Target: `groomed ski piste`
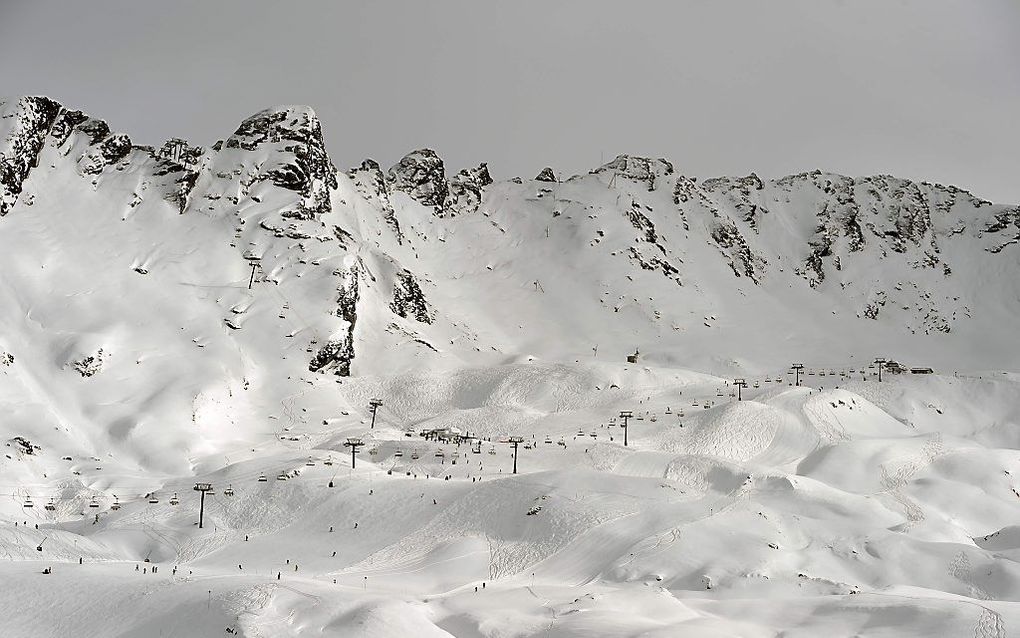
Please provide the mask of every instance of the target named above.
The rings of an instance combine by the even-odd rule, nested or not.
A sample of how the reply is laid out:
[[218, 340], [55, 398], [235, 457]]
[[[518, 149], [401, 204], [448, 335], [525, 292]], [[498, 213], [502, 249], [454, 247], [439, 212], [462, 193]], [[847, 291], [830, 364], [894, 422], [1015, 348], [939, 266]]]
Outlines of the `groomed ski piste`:
[[[226, 142], [209, 148], [131, 146], [86, 116], [34, 97], [6, 102], [0, 132], [8, 165], [0, 224], [0, 404], [5, 454], [0, 465], [0, 636], [442, 636], [504, 638], [523, 636], [1012, 636], [1020, 627], [1020, 374], [1009, 371], [1017, 356], [1018, 211], [935, 185], [817, 175], [729, 189], [681, 177], [657, 161], [625, 156], [584, 176], [492, 182], [465, 171], [449, 179], [428, 153], [413, 153], [385, 177], [374, 163], [332, 174], [311, 109], [285, 106], [249, 118]], [[859, 202], [858, 220], [831, 213]]]

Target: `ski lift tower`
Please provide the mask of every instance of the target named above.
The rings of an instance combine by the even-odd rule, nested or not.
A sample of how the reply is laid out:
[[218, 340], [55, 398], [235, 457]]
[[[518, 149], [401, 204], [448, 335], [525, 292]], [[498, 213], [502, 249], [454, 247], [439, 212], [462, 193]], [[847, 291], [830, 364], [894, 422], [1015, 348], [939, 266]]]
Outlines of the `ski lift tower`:
[[800, 386], [800, 375], [804, 368], [804, 365], [801, 363], [795, 363], [790, 367], [795, 373], [795, 386]]
[[877, 366], [878, 370], [878, 381], [881, 382], [882, 380], [882, 371], [884, 366], [888, 361], [885, 357], [874, 358], [874, 362]]
[[737, 395], [738, 401], [742, 401], [741, 390], [743, 388], [747, 388], [748, 384], [744, 378], [735, 378], [734, 381], [734, 385], [737, 390]]
[[197, 483], [193, 489], [200, 492], [201, 496], [200, 505], [200, 512], [199, 529], [203, 528], [204, 514], [204, 501], [206, 493], [212, 490], [212, 483]]
[[358, 448], [364, 445], [363, 439], [359, 437], [352, 437], [347, 439], [344, 445], [351, 448], [352, 468], [353, 470], [356, 465], [356, 455]]
[[369, 402], [369, 408], [372, 414], [371, 429], [374, 429], [374, 425], [378, 408], [383, 405], [383, 400], [376, 398], [372, 398]]
[[513, 470], [513, 474], [517, 474], [517, 461], [518, 445], [524, 441], [523, 437], [517, 436], [511, 436], [509, 439], [509, 443], [513, 446], [514, 452]]
[[620, 417], [623, 421], [622, 427], [624, 431], [624, 446], [627, 447], [628, 443], [628, 420], [633, 417], [633, 412], [629, 410], [625, 410], [620, 412]]

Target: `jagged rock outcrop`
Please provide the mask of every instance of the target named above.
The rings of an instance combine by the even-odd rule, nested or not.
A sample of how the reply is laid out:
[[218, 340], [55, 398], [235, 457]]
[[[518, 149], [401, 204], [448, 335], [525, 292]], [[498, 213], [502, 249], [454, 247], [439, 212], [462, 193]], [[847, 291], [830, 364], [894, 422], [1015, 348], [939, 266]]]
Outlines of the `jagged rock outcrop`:
[[550, 167], [544, 167], [538, 174], [535, 178], [536, 181], [555, 183], [558, 181], [552, 168]]
[[622, 177], [645, 184], [649, 191], [653, 190], [659, 180], [674, 173], [673, 165], [665, 159], [655, 159], [621, 154], [608, 163], [594, 170], [593, 173], [615, 173]]
[[453, 215], [468, 214], [473, 213], [477, 210], [481, 203], [483, 188], [493, 183], [485, 162], [472, 169], [463, 169], [449, 179], [448, 186], [448, 192], [444, 206], [446, 212]]
[[989, 252], [996, 253], [1000, 252], [1009, 245], [1020, 245], [1020, 206], [1002, 211], [994, 216], [992, 221], [987, 224], [984, 229], [984, 233], [998, 234], [1002, 233], [1002, 239], [996, 241], [994, 245], [986, 248]]
[[279, 187], [294, 191], [302, 195], [303, 200], [298, 208], [287, 212], [285, 216], [301, 219], [310, 219], [331, 211], [330, 193], [337, 188], [336, 170], [326, 151], [319, 120], [313, 111], [306, 107], [282, 107], [264, 110], [244, 120], [234, 134], [227, 139], [224, 145], [226, 149], [254, 150], [264, 145], [273, 145], [276, 161], [267, 164], [251, 182], [268, 181]]
[[447, 198], [448, 188], [443, 161], [432, 149], [422, 148], [406, 155], [388, 171], [387, 182], [392, 190], [403, 192], [422, 205], [432, 207], [437, 215], [442, 215], [444, 204]]
[[745, 276], [756, 284], [760, 283], [760, 271], [764, 266], [764, 260], [752, 252], [746, 240], [737, 227], [733, 220], [716, 212], [714, 221], [710, 226], [710, 234], [712, 239], [726, 257], [730, 268], [737, 277]]
[[361, 267], [359, 263], [339, 273], [342, 282], [338, 288], [336, 315], [346, 322], [347, 328], [340, 336], [332, 337], [314, 355], [308, 366], [309, 371], [316, 372], [328, 370], [339, 376], [350, 376], [355, 355], [354, 346], [354, 333], [358, 318], [357, 307], [360, 297]]
[[396, 272], [393, 290], [393, 299], [389, 307], [394, 313], [403, 318], [411, 318], [419, 322], [429, 324], [433, 322], [435, 313], [430, 309], [423, 292], [412, 273], [406, 269]]
[[38, 156], [53, 125], [62, 109], [58, 103], [46, 97], [23, 97], [14, 104], [0, 101], [0, 132], [7, 128], [6, 137], [0, 137], [0, 216], [5, 215], [13, 206], [22, 190], [22, 185], [32, 168], [37, 165]]
[[191, 146], [187, 141], [180, 138], [171, 138], [162, 145], [159, 150], [154, 152], [155, 155], [185, 167], [192, 168], [197, 167], [205, 149], [199, 146]]
[[754, 172], [745, 177], [722, 177], [705, 180], [700, 187], [717, 199], [731, 206], [738, 214], [740, 219], [746, 223], [753, 229], [757, 230], [758, 217], [769, 211], [758, 202], [759, 193], [764, 189], [764, 183]]
[[380, 210], [387, 225], [391, 228], [399, 244], [403, 242], [403, 235], [390, 200], [385, 178], [378, 163], [371, 159], [365, 159], [359, 167], [351, 168], [348, 172], [348, 176], [352, 181], [357, 192], [368, 201], [372, 203]]

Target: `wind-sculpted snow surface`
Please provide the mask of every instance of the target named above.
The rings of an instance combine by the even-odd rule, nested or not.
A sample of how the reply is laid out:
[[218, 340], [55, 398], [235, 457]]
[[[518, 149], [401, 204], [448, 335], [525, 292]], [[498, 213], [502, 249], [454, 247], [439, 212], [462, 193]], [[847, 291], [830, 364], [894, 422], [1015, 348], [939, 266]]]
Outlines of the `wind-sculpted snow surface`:
[[[769, 181], [756, 176], [696, 180], [668, 160], [622, 155], [584, 175], [493, 181], [485, 165], [450, 171], [431, 149], [414, 150], [386, 172], [370, 159], [343, 173], [335, 169], [313, 110], [298, 106], [273, 107], [246, 119], [223, 142], [135, 145], [104, 122], [45, 98], [20, 98], [0, 104], [0, 403], [5, 454], [0, 461], [0, 571], [4, 579], [0, 635], [163, 636], [399, 636], [952, 635], [1006, 637], [1020, 627], [1017, 508], [1020, 503], [1020, 375], [982, 370], [1013, 369], [1020, 352], [1014, 324], [1020, 310], [1020, 207], [991, 204], [958, 188], [881, 176], [854, 178], [815, 171]], [[200, 529], [196, 482], [212, 482]], [[806, 363], [801, 388], [786, 370], [794, 360]], [[873, 358], [893, 358], [879, 382]], [[733, 377], [748, 380], [738, 402]], [[624, 434], [620, 410], [633, 411]], [[373, 421], [369, 400], [382, 400]]]

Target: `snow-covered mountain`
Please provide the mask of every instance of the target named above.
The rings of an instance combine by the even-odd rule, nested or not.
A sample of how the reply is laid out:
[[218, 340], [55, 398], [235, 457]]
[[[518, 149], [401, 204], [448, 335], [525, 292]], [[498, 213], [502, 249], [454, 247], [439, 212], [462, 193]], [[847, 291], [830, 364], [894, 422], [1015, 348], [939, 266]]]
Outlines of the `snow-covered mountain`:
[[[876, 355], [952, 372], [1015, 369], [1020, 350], [1020, 206], [993, 204], [959, 188], [886, 176], [851, 177], [815, 171], [775, 179], [686, 177], [670, 160], [623, 155], [587, 174], [563, 177], [546, 167], [533, 179], [493, 180], [485, 164], [454, 172], [429, 148], [413, 151], [387, 170], [369, 158], [345, 172], [333, 166], [316, 113], [300, 105], [272, 108], [248, 117], [229, 137], [204, 147], [179, 139], [142, 147], [97, 119], [44, 97], [0, 101], [0, 394], [4, 436], [17, 452], [0, 461], [0, 479], [13, 496], [0, 510], [20, 517], [26, 497], [52, 495], [62, 504], [53, 521], [69, 520], [92, 499], [137, 496], [210, 472], [226, 472], [218, 480], [251, 480], [278, 451], [343, 450], [341, 434], [354, 428], [393, 448], [354, 417], [371, 395], [385, 395], [392, 436], [425, 426], [456, 426], [494, 438], [519, 430], [559, 438], [640, 400], [677, 411], [676, 388], [704, 389], [713, 402], [726, 374], [762, 378], [760, 408], [730, 408], [693, 423], [700, 435], [655, 429], [643, 456], [627, 462], [618, 443], [599, 443], [599, 459], [579, 461], [586, 471], [608, 472], [623, 492], [645, 489], [665, 477], [733, 497], [749, 462], [857, 493], [832, 470], [850, 458], [878, 458], [887, 452], [836, 445], [864, 435], [915, 438], [913, 403], [860, 387], [831, 398], [834, 411], [853, 404], [871, 416], [839, 426], [816, 414], [828, 403], [814, 397], [767, 392], [766, 376], [780, 377], [794, 360], [820, 368], [864, 369]], [[527, 560], [497, 568], [513, 575], [542, 559], [582, 582], [577, 547], [558, 555], [566, 536], [631, 511], [624, 501], [573, 510], [564, 486], [582, 480], [569, 473], [552, 477], [570, 522]], [[997, 449], [1015, 447], [1015, 379], [1009, 386], [979, 389], [1000, 411], [983, 442]], [[778, 452], [773, 438], [725, 447], [763, 424], [788, 436]], [[599, 567], [600, 577], [630, 579], [623, 562]], [[916, 400], [934, 406], [941, 390], [921, 384]], [[644, 542], [640, 525], [611, 532], [638, 544]], [[675, 588], [702, 582], [675, 565]], [[442, 554], [423, 530], [411, 546]], [[471, 533], [520, 538], [478, 522]], [[857, 514], [894, 525], [861, 500]], [[107, 541], [93, 555], [127, 556]], [[390, 548], [384, 562], [420, 555]], [[793, 490], [771, 473], [767, 490]], [[515, 495], [472, 495], [473, 503]], [[813, 592], [839, 587], [812, 580]], [[627, 367], [626, 356], [638, 351], [640, 363]], [[680, 464], [677, 453], [699, 457]]]

